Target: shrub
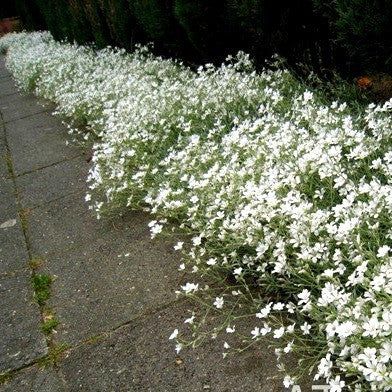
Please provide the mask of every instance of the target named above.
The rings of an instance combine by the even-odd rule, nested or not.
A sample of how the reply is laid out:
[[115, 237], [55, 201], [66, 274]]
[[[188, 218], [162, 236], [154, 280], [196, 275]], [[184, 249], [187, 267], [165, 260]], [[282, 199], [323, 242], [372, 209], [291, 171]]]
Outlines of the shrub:
[[83, 5], [84, 2], [77, 0], [68, 0], [68, 4], [70, 12], [71, 17], [69, 21], [71, 28], [72, 33], [70, 37], [70, 41], [74, 40], [80, 44], [84, 44], [93, 41], [92, 29], [90, 27]]
[[99, 4], [106, 21], [106, 25], [108, 26], [111, 42], [115, 43], [118, 46], [128, 49], [133, 49], [135, 44], [144, 41], [143, 35], [137, 23], [137, 19], [132, 11], [128, 0], [100, 0]]
[[292, 64], [302, 62], [317, 68], [320, 66], [320, 62], [328, 61], [328, 55], [323, 53], [327, 42], [326, 30], [318, 16], [314, 14], [311, 2], [307, 0], [303, 1], [271, 0], [227, 0], [228, 12], [240, 27], [236, 32], [241, 41], [241, 48], [251, 53], [260, 64], [267, 58], [276, 53], [286, 58]]
[[4, 2], [0, 3], [0, 19], [14, 17], [18, 16], [17, 15], [17, 11], [15, 3], [15, 2], [10, 1], [12, 2]]
[[157, 0], [129, 0], [131, 10], [150, 39], [156, 41], [161, 41], [165, 38], [165, 33], [168, 31], [170, 26], [169, 17], [165, 6], [166, 2]]
[[110, 44], [110, 33], [105, 20], [102, 10], [99, 6], [98, 0], [78, 0], [80, 5], [83, 7], [84, 13], [91, 29], [94, 41], [98, 48], [102, 48]]
[[222, 61], [225, 55], [238, 51], [236, 35], [238, 31], [237, 27], [228, 17], [227, 9], [225, 0], [210, 1], [206, 0], [175, 0], [174, 5], [174, 12], [177, 19], [184, 30], [193, 46], [204, 61]]
[[28, 2], [24, 0], [15, 0], [15, 6], [17, 13], [17, 15], [21, 17], [24, 29], [28, 30], [32, 30], [37, 29], [37, 30], [44, 29], [48, 29], [48, 27], [45, 23], [45, 21], [37, 5], [33, 0]]
[[34, 0], [39, 10], [45, 21], [46, 26], [52, 33], [55, 39], [62, 40], [60, 39], [72, 38], [72, 32], [70, 21], [71, 23], [72, 16], [70, 13], [66, 0]]
[[189, 47], [189, 42], [184, 34], [182, 29], [175, 18], [173, 12], [174, 5], [173, 0], [128, 0], [133, 14], [137, 20], [139, 25], [144, 32], [147, 40], [154, 43], [155, 52], [159, 54], [189, 58], [195, 57]]
[[389, 2], [384, 0], [371, 0], [373, 1], [359, 0], [350, 1], [344, 0], [339, 0], [332, 2], [326, 2], [319, 0], [313, 0], [315, 6], [319, 13], [323, 15], [328, 21], [336, 44], [347, 52], [350, 68], [355, 72], [363, 71], [365, 69], [370, 69], [392, 73], [392, 58], [391, 54], [392, 50], [392, 8]]

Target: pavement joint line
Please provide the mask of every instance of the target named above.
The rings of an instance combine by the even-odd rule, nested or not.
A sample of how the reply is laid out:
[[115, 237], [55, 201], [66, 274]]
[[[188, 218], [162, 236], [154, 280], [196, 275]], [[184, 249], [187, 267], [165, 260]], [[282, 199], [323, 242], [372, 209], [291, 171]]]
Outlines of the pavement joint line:
[[18, 94], [19, 94], [18, 90], [17, 92], [15, 92], [7, 94], [1, 95], [1, 98], [4, 98]]
[[120, 331], [130, 325], [146, 318], [155, 314], [160, 310], [165, 310], [173, 306], [178, 304], [185, 303], [188, 299], [183, 297], [182, 298], [178, 298], [161, 305], [147, 309], [142, 313], [133, 318], [118, 325], [110, 329], [104, 331], [98, 332], [89, 338], [87, 338], [73, 345], [68, 347], [66, 351], [70, 352], [75, 351], [86, 346], [86, 345], [91, 344], [91, 342], [104, 340], [112, 334]]
[[[50, 356], [54, 354], [49, 352], [46, 355], [36, 358], [25, 364], [19, 367], [9, 371], [4, 372], [0, 374], [0, 388], [4, 384], [26, 371], [33, 368], [33, 367], [37, 366], [41, 368], [45, 368], [47, 366], [44, 360], [50, 360]], [[59, 378], [63, 384], [63, 386], [67, 391], [71, 391], [70, 390], [67, 384], [64, 376], [61, 370], [58, 366], [54, 365], [54, 367]], [[68, 348], [63, 348], [60, 353], [54, 355], [61, 355], [62, 352], [68, 351]]]
[[0, 374], [0, 386], [7, 383], [10, 380], [16, 377], [25, 371], [26, 371], [32, 368], [38, 364], [39, 359], [34, 359], [28, 363], [10, 371], [4, 372]]
[[30, 207], [25, 207], [28, 208], [31, 210], [34, 210], [39, 208], [41, 209], [46, 207], [44, 206], [48, 206], [48, 207], [52, 204], [58, 201], [71, 196], [75, 196], [79, 194], [82, 195], [85, 193], [85, 189], [77, 190], [71, 191], [53, 199], [48, 200], [41, 204], [38, 204], [34, 206]]
[[[99, 332], [88, 338], [71, 346], [67, 346], [64, 350], [64, 352], [74, 352], [94, 342], [102, 341], [109, 337], [112, 334], [120, 331], [130, 325], [155, 314], [159, 310], [165, 310], [177, 304], [185, 303], [188, 299], [181, 297], [166, 303], [157, 307], [153, 307], [148, 309], [144, 312], [135, 317], [108, 330]], [[1, 376], [7, 375], [7, 373], [12, 373], [9, 378], [14, 378], [23, 371], [41, 363], [46, 358], [51, 354], [49, 352], [47, 355], [37, 358], [26, 364], [18, 368], [14, 369], [10, 372], [6, 372], [0, 375]], [[54, 366], [57, 373], [65, 388], [69, 389], [61, 368], [61, 364]], [[0, 381], [0, 387], [2, 384]]]
[[84, 152], [77, 155], [73, 156], [72, 157], [63, 159], [44, 166], [42, 166], [38, 168], [26, 171], [19, 174], [15, 174], [15, 178], [17, 178], [40, 171], [47, 168], [55, 166], [62, 163], [70, 161], [79, 157], [81, 157], [86, 154]]
[[51, 204], [55, 202], [63, 199], [70, 196], [84, 193], [84, 190], [75, 190], [77, 191], [72, 191], [56, 198], [46, 201], [42, 204], [38, 204], [31, 206], [25, 206], [21, 209], [24, 210], [28, 210], [32, 211], [39, 208], [44, 208], [47, 204]]
[[5, 125], [24, 119], [28, 118], [41, 114], [45, 113], [49, 114], [49, 110], [48, 109], [44, 109], [37, 112], [26, 115], [18, 118], [7, 121], [3, 121]]
[[[178, 298], [174, 300], [155, 308], [148, 309], [144, 312], [128, 321], [122, 323], [111, 329], [97, 333], [91, 337], [84, 340], [72, 346], [67, 346], [62, 350], [65, 352], [72, 352], [82, 348], [96, 341], [100, 341], [104, 340], [112, 334], [117, 332], [126, 327], [147, 317], [155, 314], [159, 310], [164, 310], [179, 303], [186, 302], [186, 298]], [[14, 378], [22, 372], [36, 365], [40, 365], [46, 359], [50, 357], [51, 353], [49, 351], [48, 354], [38, 358], [36, 358], [28, 363], [21, 366], [11, 371], [0, 374], [0, 376], [7, 376], [9, 373], [9, 379]], [[69, 389], [61, 368], [61, 364], [55, 364], [54, 367], [63, 385], [67, 389]], [[8, 381], [7, 377], [4, 382], [0, 382], [0, 387], [3, 383]]]

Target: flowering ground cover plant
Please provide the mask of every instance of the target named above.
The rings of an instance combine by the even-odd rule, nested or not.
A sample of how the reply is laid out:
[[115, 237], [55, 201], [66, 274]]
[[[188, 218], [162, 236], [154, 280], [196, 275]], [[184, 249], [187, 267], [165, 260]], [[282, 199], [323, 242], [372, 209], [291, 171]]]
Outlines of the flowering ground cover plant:
[[[277, 342], [276, 354], [283, 370], [286, 356], [294, 351], [301, 362], [299, 366], [285, 375], [284, 384], [289, 388], [304, 371], [313, 371], [316, 380], [325, 378], [333, 390], [386, 391], [392, 389], [392, 193], [391, 100], [382, 105], [371, 104], [361, 109], [339, 101], [327, 102], [319, 92], [309, 90], [286, 70], [280, 68], [256, 73], [246, 54], [240, 53], [219, 68], [208, 64], [194, 72], [177, 62], [152, 56], [144, 47], [131, 53], [109, 48], [101, 50], [54, 41], [48, 32], [10, 34], [0, 39], [0, 48], [7, 51], [6, 64], [19, 86], [56, 103], [56, 111], [71, 121], [70, 130], [82, 126], [90, 130], [82, 136], [96, 139], [89, 180], [91, 191], [86, 197], [99, 216], [106, 208], [145, 208], [156, 216], [149, 226], [153, 237], [166, 230], [174, 220], [191, 239], [188, 244], [179, 243], [174, 247], [184, 254], [184, 263], [179, 267], [194, 272], [194, 280], [181, 287], [180, 291], [203, 302], [220, 317], [210, 334], [228, 334], [223, 349], [226, 354], [237, 349], [230, 343], [231, 335], [238, 335], [244, 347], [267, 337]], [[193, 344], [203, 337], [202, 327], [205, 317], [196, 313], [184, 322], [195, 332]], [[183, 327], [173, 332], [177, 351], [189, 344], [182, 336]], [[224, 284], [206, 286], [198, 279], [205, 275], [213, 275]], [[250, 330], [241, 329], [241, 319], [254, 320]]]

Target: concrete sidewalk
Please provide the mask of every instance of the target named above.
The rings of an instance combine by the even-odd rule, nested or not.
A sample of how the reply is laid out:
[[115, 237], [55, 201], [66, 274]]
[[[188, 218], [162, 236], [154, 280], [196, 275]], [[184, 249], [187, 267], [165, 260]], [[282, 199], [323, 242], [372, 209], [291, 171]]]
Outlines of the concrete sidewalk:
[[[267, 378], [276, 374], [275, 360], [272, 350], [257, 349], [239, 356], [223, 359], [221, 341], [206, 344], [196, 350], [185, 350], [177, 356], [168, 336], [188, 316], [189, 305], [173, 295], [184, 279], [178, 270], [179, 261], [171, 241], [163, 239], [150, 240], [147, 224], [150, 219], [145, 213], [131, 213], [115, 222], [96, 220], [83, 200], [86, 189], [85, 179], [89, 168], [85, 151], [65, 143], [68, 137], [65, 128], [58, 119], [51, 116], [52, 106], [43, 107], [38, 99], [18, 93], [1, 59], [0, 70], [0, 108], [1, 114], [0, 159], [0, 302], [1, 306], [0, 345], [0, 391], [106, 391], [257, 391], [264, 392], [283, 391], [280, 381], [268, 381]], [[49, 295], [39, 305], [34, 299], [32, 277], [49, 276], [54, 280], [47, 288]], [[58, 326], [45, 334], [40, 326], [51, 320], [58, 320]]]

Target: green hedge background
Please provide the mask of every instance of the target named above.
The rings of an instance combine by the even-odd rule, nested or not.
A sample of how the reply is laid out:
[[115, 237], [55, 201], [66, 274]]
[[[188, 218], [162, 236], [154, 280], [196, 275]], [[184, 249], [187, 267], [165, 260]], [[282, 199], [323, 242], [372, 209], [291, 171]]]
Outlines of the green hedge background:
[[136, 43], [154, 42], [156, 54], [177, 57], [191, 64], [198, 64], [208, 62], [221, 63], [227, 55], [242, 49], [251, 55], [259, 65], [273, 54], [278, 53], [292, 65], [301, 63], [315, 71], [336, 70], [344, 74], [356, 74], [370, 70], [392, 73], [392, 0], [16, 0], [1, 3], [0, 17], [19, 16], [26, 30], [49, 29], [56, 39], [65, 39], [83, 44], [93, 42], [98, 48], [113, 44], [131, 50]]

